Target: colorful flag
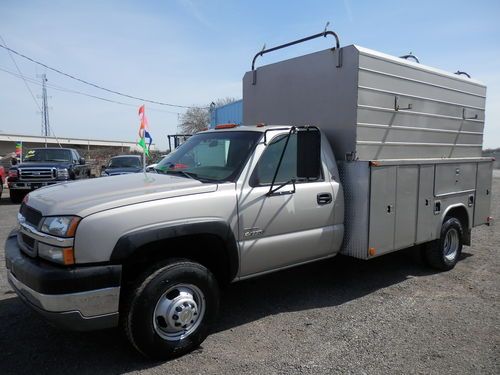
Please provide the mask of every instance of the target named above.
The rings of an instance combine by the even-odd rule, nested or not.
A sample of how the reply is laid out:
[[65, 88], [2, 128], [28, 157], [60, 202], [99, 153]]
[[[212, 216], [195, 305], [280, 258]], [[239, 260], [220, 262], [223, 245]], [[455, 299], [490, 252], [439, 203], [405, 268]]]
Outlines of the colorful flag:
[[22, 155], [22, 141], [18, 141], [17, 143], [16, 141], [15, 151], [16, 157], [20, 159]]
[[[138, 113], [140, 118], [139, 139], [137, 143], [140, 147], [141, 146], [146, 156], [149, 156], [149, 150], [152, 143], [152, 138], [149, 132], [148, 120], [145, 114], [145, 107], [143, 104], [139, 109]], [[146, 138], [150, 141], [146, 145]]]

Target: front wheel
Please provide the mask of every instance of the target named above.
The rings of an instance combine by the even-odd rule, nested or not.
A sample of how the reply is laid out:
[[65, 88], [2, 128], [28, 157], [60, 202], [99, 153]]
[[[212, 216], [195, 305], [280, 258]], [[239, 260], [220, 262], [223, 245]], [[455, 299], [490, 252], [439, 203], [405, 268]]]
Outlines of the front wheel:
[[9, 192], [11, 202], [16, 204], [21, 203], [24, 197], [26, 196], [27, 192], [26, 192], [22, 190], [16, 190], [10, 189]]
[[424, 249], [424, 258], [427, 264], [432, 267], [444, 271], [451, 270], [457, 263], [461, 254], [463, 243], [463, 229], [461, 223], [458, 219], [452, 217], [447, 219], [446, 219], [442, 226], [440, 238], [426, 245]]
[[210, 271], [200, 264], [187, 261], [177, 261], [168, 263], [159, 268], [146, 273], [142, 279], [131, 292], [125, 307], [123, 327], [127, 336], [134, 347], [145, 356], [156, 359], [168, 359], [177, 357], [191, 351], [200, 345], [208, 335], [210, 327], [216, 318], [219, 302], [219, 295], [217, 283]]

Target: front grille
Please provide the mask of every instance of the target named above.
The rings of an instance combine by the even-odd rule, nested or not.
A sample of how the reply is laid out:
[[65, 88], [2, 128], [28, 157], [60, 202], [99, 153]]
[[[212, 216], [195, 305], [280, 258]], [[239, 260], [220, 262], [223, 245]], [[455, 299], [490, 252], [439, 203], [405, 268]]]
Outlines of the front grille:
[[37, 252], [36, 247], [36, 240], [27, 235], [23, 233], [18, 233], [17, 239], [18, 241], [19, 246], [23, 252], [24, 253], [32, 257], [35, 257]]
[[20, 209], [20, 214], [25, 218], [26, 222], [37, 228], [42, 218], [42, 214], [39, 211], [32, 208], [28, 206], [24, 203], [22, 203]]
[[28, 169], [19, 169], [19, 175], [20, 180], [27, 180], [34, 181], [38, 180], [42, 181], [47, 180], [55, 180], [57, 176], [56, 175], [56, 168], [30, 168]]
[[32, 238], [28, 236], [23, 233], [22, 235], [21, 233], [23, 243], [29, 247], [31, 249], [33, 249], [35, 245], [35, 240]]

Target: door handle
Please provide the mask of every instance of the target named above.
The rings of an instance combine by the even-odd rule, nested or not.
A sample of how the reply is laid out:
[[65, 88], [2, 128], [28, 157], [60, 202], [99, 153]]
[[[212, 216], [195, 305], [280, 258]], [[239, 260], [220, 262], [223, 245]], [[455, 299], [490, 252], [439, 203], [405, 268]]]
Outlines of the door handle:
[[319, 193], [317, 196], [317, 202], [319, 205], [323, 205], [328, 204], [332, 202], [332, 194], [328, 193]]

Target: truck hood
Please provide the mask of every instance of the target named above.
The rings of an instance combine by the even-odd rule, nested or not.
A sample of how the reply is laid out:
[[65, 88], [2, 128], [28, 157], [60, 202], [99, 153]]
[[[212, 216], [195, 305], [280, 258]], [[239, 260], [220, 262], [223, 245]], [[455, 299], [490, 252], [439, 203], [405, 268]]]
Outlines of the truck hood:
[[13, 168], [49, 168], [53, 167], [58, 168], [68, 168], [72, 164], [69, 162], [23, 162], [23, 163], [16, 165], [13, 166]]
[[57, 215], [76, 215], [82, 217], [101, 211], [123, 206], [161, 199], [212, 192], [217, 190], [218, 184], [204, 183], [197, 180], [177, 176], [148, 173], [136, 173], [100, 178], [58, 184], [33, 191], [28, 195], [28, 205], [40, 211], [44, 216]]

